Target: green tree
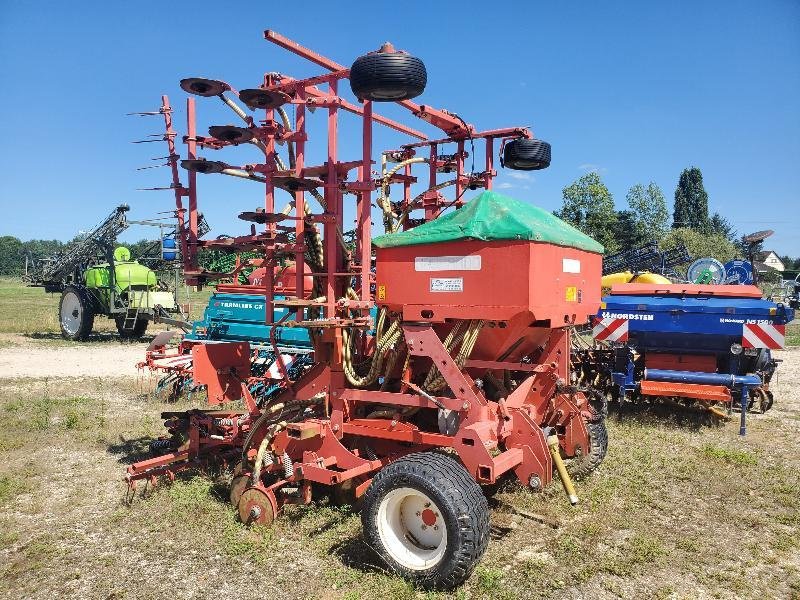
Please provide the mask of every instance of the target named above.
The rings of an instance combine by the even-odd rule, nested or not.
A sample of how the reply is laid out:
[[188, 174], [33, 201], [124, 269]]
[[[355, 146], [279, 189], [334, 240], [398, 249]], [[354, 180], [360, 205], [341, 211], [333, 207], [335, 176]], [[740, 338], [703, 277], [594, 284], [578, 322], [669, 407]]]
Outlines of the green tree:
[[784, 266], [786, 271], [796, 271], [800, 270], [800, 258], [793, 258], [788, 255], [784, 255], [779, 257], [784, 264]]
[[641, 184], [637, 184], [630, 188], [626, 196], [626, 200], [630, 210], [634, 216], [637, 237], [644, 243], [654, 240], [658, 241], [664, 236], [668, 229], [669, 214], [666, 202], [662, 191], [656, 183], [650, 182], [646, 187]]
[[597, 172], [591, 172], [584, 175], [568, 186], [563, 189], [563, 201], [562, 208], [555, 214], [601, 243], [605, 248], [607, 253], [618, 251], [619, 245], [614, 236], [617, 218], [612, 195]]
[[736, 245], [738, 239], [736, 231], [728, 220], [717, 212], [715, 212], [709, 221], [709, 229], [711, 233], [715, 233], [721, 235]]
[[643, 245], [648, 241], [641, 231], [636, 214], [630, 210], [625, 210], [616, 212], [616, 218], [613, 229], [613, 236], [617, 244], [620, 251], [631, 249]]
[[710, 231], [710, 222], [708, 212], [708, 195], [704, 189], [701, 170], [695, 166], [682, 171], [676, 188], [673, 217], [673, 228], [687, 228], [706, 233]]
[[60, 240], [43, 240], [35, 239], [26, 241], [22, 243], [22, 255], [28, 257], [29, 261], [37, 261], [53, 255], [62, 249], [64, 245]]
[[[160, 248], [159, 240], [152, 240], [142, 239], [134, 243], [124, 244], [130, 251], [133, 259], [137, 260], [145, 258], [159, 258]], [[122, 245], [119, 241], [117, 245]]]
[[19, 276], [22, 272], [23, 264], [22, 243], [18, 238], [11, 236], [2, 236], [0, 239], [0, 275], [11, 276]]
[[712, 257], [724, 263], [736, 257], [739, 253], [737, 247], [729, 240], [717, 233], [704, 234], [689, 228], [676, 228], [667, 233], [661, 242], [661, 249], [666, 250], [685, 244], [692, 260], [705, 257]]

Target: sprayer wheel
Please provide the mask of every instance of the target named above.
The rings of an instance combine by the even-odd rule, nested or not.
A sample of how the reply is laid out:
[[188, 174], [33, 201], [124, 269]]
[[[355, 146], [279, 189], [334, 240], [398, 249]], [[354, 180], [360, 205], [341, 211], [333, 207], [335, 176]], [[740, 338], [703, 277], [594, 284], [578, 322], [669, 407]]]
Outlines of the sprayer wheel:
[[355, 60], [350, 70], [350, 85], [355, 96], [360, 99], [381, 102], [401, 101], [413, 98], [420, 95], [424, 91], [427, 81], [427, 72], [424, 64], [420, 59], [401, 52], [377, 52], [361, 56]]
[[144, 336], [148, 326], [148, 322], [145, 318], [137, 319], [134, 327], [129, 329], [125, 328], [125, 317], [118, 317], [114, 319], [119, 334], [122, 338], [129, 339], [138, 339]]
[[68, 285], [63, 290], [59, 306], [59, 318], [62, 336], [70, 340], [85, 340], [93, 330], [94, 314], [93, 304], [88, 291], [81, 286]]
[[273, 522], [275, 515], [272, 503], [268, 495], [270, 492], [262, 488], [256, 487], [251, 487], [243, 491], [238, 503], [238, 511], [241, 522], [248, 525], [261, 525], [268, 526]]
[[503, 151], [503, 163], [505, 167], [514, 170], [539, 170], [544, 169], [550, 166], [551, 158], [551, 148], [550, 144], [541, 140], [531, 139], [516, 139], [505, 144]]
[[486, 548], [489, 540], [489, 526], [488, 503], [479, 486], [461, 464], [452, 457], [435, 451], [408, 455], [386, 466], [375, 476], [364, 497], [362, 512], [362, 523], [367, 544], [376, 550], [394, 571], [415, 584], [428, 589], [451, 589], [463, 583], [470, 575]]
[[586, 427], [588, 432], [590, 449], [587, 454], [567, 461], [567, 469], [570, 476], [577, 480], [585, 478], [601, 464], [606, 454], [608, 445], [608, 436], [604, 417], [594, 422], [587, 422]]

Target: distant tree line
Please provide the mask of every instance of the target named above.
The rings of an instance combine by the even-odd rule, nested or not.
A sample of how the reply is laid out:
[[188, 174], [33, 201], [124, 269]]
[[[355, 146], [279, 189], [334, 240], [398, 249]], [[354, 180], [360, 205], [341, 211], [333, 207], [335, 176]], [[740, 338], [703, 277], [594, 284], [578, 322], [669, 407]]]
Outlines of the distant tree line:
[[[29, 265], [44, 258], [51, 256], [63, 250], [68, 244], [78, 240], [78, 237], [66, 243], [59, 240], [33, 240], [23, 241], [13, 236], [0, 236], [0, 276], [20, 276], [24, 274], [26, 257]], [[134, 243], [119, 243], [130, 249], [132, 258], [136, 259], [141, 258], [155, 241], [142, 239]]]
[[[684, 244], [693, 258], [711, 256], [723, 262], [736, 257], [747, 257], [746, 248], [737, 232], [723, 215], [716, 213], [709, 215], [708, 198], [699, 167], [689, 167], [680, 174], [674, 195], [674, 206], [671, 224], [669, 210], [662, 190], [652, 181], [645, 185], [637, 182], [628, 191], [625, 197], [627, 208], [616, 210], [612, 194], [597, 172], [589, 172], [563, 189], [563, 205], [555, 214], [603, 244], [608, 254], [640, 246], [656, 240], [664, 250]], [[0, 276], [19, 276], [23, 273], [26, 256], [30, 263], [60, 251], [66, 245], [58, 240], [30, 240], [24, 242], [13, 236], [1, 236], [0, 241]], [[222, 270], [234, 257], [219, 252], [203, 251], [199, 256], [201, 266], [210, 270]], [[132, 244], [124, 244], [131, 250], [132, 258], [140, 258], [155, 243], [151, 240], [141, 240]], [[800, 258], [781, 257], [787, 271], [800, 271]]]
[[[684, 244], [693, 258], [714, 257], [723, 263], [734, 258], [747, 256], [742, 239], [728, 220], [717, 212], [709, 216], [708, 196], [703, 184], [702, 174], [699, 168], [691, 167], [683, 170], [679, 177], [674, 196], [674, 206], [671, 221], [663, 191], [653, 181], [646, 185], [640, 183], [631, 187], [626, 194], [627, 209], [616, 210], [612, 195], [597, 172], [587, 173], [563, 189], [563, 204], [557, 215], [603, 244], [608, 254], [641, 246], [656, 240], [664, 251]], [[788, 271], [800, 268], [800, 260], [788, 257], [781, 257]]]

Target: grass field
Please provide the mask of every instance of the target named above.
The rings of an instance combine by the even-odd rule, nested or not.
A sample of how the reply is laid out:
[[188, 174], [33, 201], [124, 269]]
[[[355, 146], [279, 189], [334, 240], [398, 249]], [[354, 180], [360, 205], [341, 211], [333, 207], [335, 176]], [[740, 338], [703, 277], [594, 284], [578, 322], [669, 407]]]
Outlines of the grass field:
[[[58, 315], [60, 295], [46, 293], [43, 288], [25, 287], [20, 280], [11, 278], [0, 278], [0, 333], [9, 333], [20, 334], [31, 339], [50, 340], [61, 337]], [[190, 302], [193, 320], [201, 317], [211, 291], [207, 289], [200, 292], [182, 290], [181, 303]], [[94, 323], [94, 335], [89, 341], [102, 341], [108, 338], [110, 334], [116, 334], [116, 327], [113, 320], [102, 316], [96, 316]], [[165, 328], [164, 326], [151, 324], [147, 331], [157, 331]]]
[[787, 325], [786, 334], [786, 342], [787, 346], [800, 346], [800, 314], [798, 314], [797, 319], [793, 322]]
[[[163, 598], [252, 597], [368, 599], [457, 598], [800, 598], [800, 349], [782, 352], [773, 410], [750, 417], [748, 435], [740, 438], [736, 423], [715, 424], [697, 413], [667, 414], [656, 408], [610, 416], [608, 458], [591, 477], [576, 484], [581, 503], [572, 509], [557, 484], [537, 495], [511, 484], [492, 500], [492, 540], [483, 560], [467, 583], [454, 593], [426, 593], [389, 574], [362, 540], [358, 512], [323, 499], [307, 507], [291, 507], [268, 529], [248, 529], [238, 522], [227, 500], [227, 473], [185, 475], [172, 484], [144, 490], [128, 506], [121, 478], [126, 465], [145, 456], [149, 439], [161, 433], [160, 411], [188, 409], [190, 403], [166, 404], [151, 395], [152, 379], [12, 378], [0, 376], [0, 598]], [[27, 344], [33, 335], [57, 332], [53, 298], [0, 279], [0, 342]], [[52, 358], [79, 349], [34, 336], [34, 344], [52, 348]], [[102, 347], [113, 353], [120, 345], [109, 336]], [[20, 316], [28, 300], [39, 317]], [[0, 346], [0, 353], [24, 351], [24, 347]], [[796, 325], [790, 335], [800, 337]]]

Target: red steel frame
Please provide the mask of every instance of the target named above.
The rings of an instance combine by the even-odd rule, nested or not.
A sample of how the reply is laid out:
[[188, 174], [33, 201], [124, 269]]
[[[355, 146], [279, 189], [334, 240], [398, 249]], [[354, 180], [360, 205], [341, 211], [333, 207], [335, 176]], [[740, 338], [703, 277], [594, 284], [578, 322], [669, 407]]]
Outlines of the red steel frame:
[[[324, 213], [305, 217], [305, 191], [295, 190], [294, 245], [282, 240], [275, 222], [224, 244], [198, 239], [197, 173], [189, 171], [187, 188], [179, 182], [168, 98], [163, 97], [162, 108], [165, 115], [187, 284], [200, 285], [220, 275], [199, 270], [196, 253], [202, 247], [225, 247], [233, 251], [261, 248], [266, 271], [262, 288], [267, 298], [265, 322], [274, 324], [273, 277], [272, 267], [279, 253], [294, 255], [296, 265], [304, 265], [303, 232], [311, 222], [323, 225], [325, 272], [313, 274], [324, 279], [325, 300], [315, 304], [323, 310], [320, 321], [304, 322], [304, 269], [297, 268], [295, 319], [318, 332], [315, 344], [315, 366], [296, 382], [289, 382], [278, 402], [301, 402], [324, 394], [324, 415], [287, 425], [274, 440], [274, 454], [291, 456], [294, 466], [265, 491], [276, 509], [282, 501], [275, 493], [283, 484], [300, 484], [302, 499], [310, 499], [308, 481], [334, 485], [355, 478], [357, 495], [364, 491], [372, 474], [388, 462], [409, 452], [438, 447], [453, 448], [476, 481], [489, 484], [508, 471], [536, 489], [551, 481], [553, 467], [543, 427], [556, 430], [565, 456], [589, 453], [586, 420], [594, 416], [585, 396], [565, 384], [569, 381], [569, 328], [552, 328], [535, 364], [501, 360], [471, 360], [462, 368], [455, 362], [432, 323], [401, 323], [410, 356], [434, 362], [456, 397], [433, 396], [411, 383], [409, 374], [403, 373], [403, 390], [396, 392], [355, 389], [347, 384], [343, 369], [342, 327], [369, 327], [369, 310], [375, 303], [371, 293], [371, 200], [378, 183], [372, 176], [373, 123], [384, 125], [416, 139], [397, 150], [405, 157], [429, 157], [429, 192], [422, 201], [426, 219], [433, 218], [450, 205], [458, 206], [465, 187], [492, 188], [495, 143], [533, 136], [523, 127], [478, 131], [451, 113], [409, 101], [397, 102], [414, 116], [444, 131], [445, 137], [429, 141], [423, 133], [375, 113], [369, 100], [359, 107], [338, 97], [338, 88], [350, 70], [274, 32], [265, 31], [265, 39], [329, 71], [325, 74], [300, 80], [268, 73], [261, 89], [284, 93], [296, 110], [295, 131], [288, 131], [274, 119], [274, 109], [265, 110], [264, 119], [252, 124], [251, 130], [265, 149], [264, 162], [237, 167], [265, 185], [264, 212], [275, 213], [275, 177], [323, 177]], [[208, 383], [217, 398], [244, 399], [248, 412], [191, 412], [189, 441], [178, 451], [129, 467], [127, 478], [130, 484], [200, 464], [211, 456], [226, 458], [232, 455], [261, 412], [248, 391], [240, 344], [218, 344], [214, 354], [197, 351], [193, 366], [195, 381]], [[488, 401], [467, 370], [506, 369], [525, 375], [523, 382], [502, 400]], [[306, 165], [306, 107], [327, 109], [327, 159], [323, 165]], [[404, 407], [453, 410], [462, 417], [456, 435], [424, 431], [399, 414]], [[340, 162], [338, 149], [339, 109], [362, 116], [362, 155], [359, 161]], [[357, 213], [355, 262], [346, 270], [345, 253], [338, 242], [338, 229], [344, 222], [344, 194], [355, 194]], [[455, 199], [447, 200], [437, 190], [438, 149], [446, 143], [455, 143]], [[187, 134], [184, 138], [188, 159], [198, 158], [198, 148], [219, 149], [230, 143], [197, 135], [195, 100], [187, 98]], [[466, 140], [485, 141], [485, 169], [477, 174], [464, 172]], [[296, 161], [293, 169], [281, 172], [276, 162], [276, 141], [295, 143]], [[358, 406], [365, 403], [393, 406], [398, 410], [393, 418], [355, 418]], [[369, 440], [376, 457], [365, 456], [346, 441], [355, 437]], [[404, 183], [403, 204], [410, 203], [411, 165], [392, 181]], [[355, 278], [358, 298], [346, 298], [346, 287]], [[154, 356], [171, 356], [161, 348], [151, 349]], [[358, 173], [355, 181], [347, 180], [350, 170]], [[188, 209], [183, 209], [182, 198], [188, 197]], [[276, 464], [264, 472], [284, 469]]]

